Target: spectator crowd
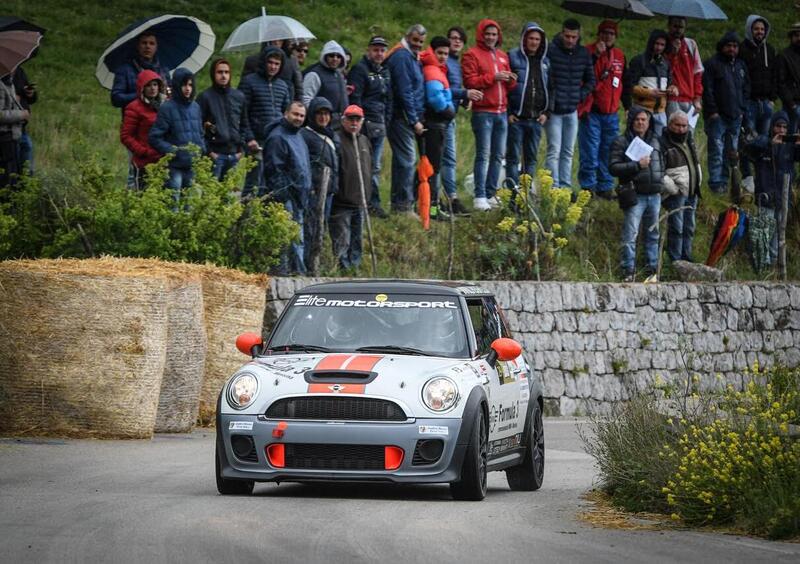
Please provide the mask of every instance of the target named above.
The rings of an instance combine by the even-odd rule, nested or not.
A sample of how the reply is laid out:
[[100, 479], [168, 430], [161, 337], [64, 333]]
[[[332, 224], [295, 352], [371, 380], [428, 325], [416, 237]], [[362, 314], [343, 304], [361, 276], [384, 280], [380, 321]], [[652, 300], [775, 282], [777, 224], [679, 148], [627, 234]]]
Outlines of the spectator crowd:
[[[318, 61], [307, 61], [308, 42], [273, 41], [247, 59], [237, 81], [230, 61], [219, 57], [210, 64], [211, 87], [197, 94], [194, 75], [184, 68], [170, 69], [159, 62], [157, 37], [148, 31], [139, 36], [135, 56], [116, 71], [110, 102], [122, 111], [120, 138], [130, 157], [129, 188], [143, 189], [149, 165], [169, 154], [167, 187], [177, 198], [192, 182], [193, 145], [213, 161], [213, 174], [221, 179], [247, 154], [257, 161], [241, 188], [242, 199], [269, 197], [282, 203], [301, 228], [301, 238], [286, 251], [282, 271], [304, 274], [328, 232], [341, 269], [358, 268], [362, 258], [362, 229], [370, 216], [384, 220], [390, 213], [416, 216], [419, 160], [424, 155], [432, 165], [430, 218], [437, 221], [469, 213], [456, 187], [456, 114], [469, 110], [474, 143], [472, 210], [477, 213], [498, 207], [497, 188], [518, 186], [521, 174], [533, 175], [538, 165], [550, 170], [556, 188], [585, 189], [602, 199], [617, 200], [624, 213], [619, 264], [623, 281], [634, 280], [637, 239], [642, 238], [645, 276], [654, 281], [659, 255], [659, 212], [668, 211], [668, 258], [691, 261], [696, 212], [704, 174], [711, 192], [725, 193], [740, 155], [744, 187], [754, 193], [757, 203], [778, 213], [784, 174], [791, 175], [800, 153], [800, 22], [791, 26], [786, 48], [776, 48], [770, 40], [770, 22], [758, 15], [749, 16], [742, 37], [732, 31], [722, 35], [712, 55], [703, 60], [697, 42], [687, 36], [687, 19], [670, 16], [665, 30], [653, 29], [642, 53], [624, 53], [616, 44], [620, 23], [605, 19], [584, 46], [584, 31], [576, 19], [567, 19], [552, 37], [536, 22], [525, 23], [517, 37], [490, 18], [479, 21], [471, 48], [466, 30], [456, 24], [444, 35], [431, 37], [423, 25], [415, 24], [395, 43], [374, 35], [351, 67], [349, 50], [334, 40], [323, 44]], [[33, 171], [33, 145], [25, 129], [38, 93], [21, 68], [0, 83], [0, 185], [9, 184], [25, 164]], [[379, 183], [385, 143], [392, 147], [390, 202], [381, 202]], [[700, 114], [708, 137], [707, 162], [702, 167], [693, 135]], [[542, 135], [546, 136], [545, 163], [537, 162]], [[578, 144], [577, 185], [573, 186], [573, 154]], [[620, 108], [625, 109], [626, 127], [620, 132]]]

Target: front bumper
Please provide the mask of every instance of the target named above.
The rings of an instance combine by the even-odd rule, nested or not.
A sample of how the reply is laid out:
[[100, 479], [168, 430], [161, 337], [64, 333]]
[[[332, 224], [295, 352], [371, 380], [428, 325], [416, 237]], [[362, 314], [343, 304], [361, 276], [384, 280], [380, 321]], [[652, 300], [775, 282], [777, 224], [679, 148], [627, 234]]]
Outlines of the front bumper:
[[[222, 455], [220, 461], [222, 478], [261, 481], [373, 481], [407, 483], [439, 483], [459, 480], [466, 444], [461, 444], [462, 419], [458, 418], [446, 419], [419, 419], [403, 423], [307, 421], [285, 420], [286, 427], [281, 438], [275, 438], [272, 432], [278, 428], [278, 420], [266, 419], [262, 416], [249, 416], [234, 414], [219, 414], [217, 422], [217, 447]], [[290, 444], [351, 445], [376, 445], [401, 447], [404, 452], [403, 461], [397, 470], [315, 470], [272, 467], [269, 462], [265, 450], [268, 445], [277, 443]], [[423, 439], [441, 439], [444, 444], [442, 455], [434, 464], [414, 465], [412, 459], [417, 441]], [[243, 435], [252, 437], [258, 461], [247, 462], [235, 456], [231, 444], [231, 435]], [[422, 432], [420, 428], [426, 426], [438, 427], [438, 433]]]

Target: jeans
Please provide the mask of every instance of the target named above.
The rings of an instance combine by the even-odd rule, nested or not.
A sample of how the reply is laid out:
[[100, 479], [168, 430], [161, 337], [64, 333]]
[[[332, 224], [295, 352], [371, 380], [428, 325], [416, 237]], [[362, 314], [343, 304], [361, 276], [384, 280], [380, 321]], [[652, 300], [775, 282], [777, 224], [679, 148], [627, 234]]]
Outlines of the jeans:
[[666, 111], [652, 114], [652, 124], [653, 130], [656, 136], [660, 137], [662, 134], [664, 129], [667, 125], [668, 119]]
[[604, 192], [612, 190], [614, 185], [614, 179], [608, 170], [610, 146], [619, 134], [619, 119], [616, 113], [612, 114], [605, 114], [590, 112], [580, 120], [578, 138], [580, 157], [578, 178], [581, 188], [597, 192]]
[[[769, 125], [773, 111], [773, 109], [768, 100], [750, 100], [747, 104], [747, 111], [744, 117], [744, 123], [746, 128], [759, 135], [768, 135]], [[743, 177], [752, 176], [750, 159], [745, 157], [741, 159], [740, 167]]]
[[293, 219], [299, 226], [299, 239], [291, 243], [288, 248], [281, 255], [279, 273], [284, 275], [291, 274], [306, 275], [306, 267], [304, 259], [304, 211], [292, 198], [288, 198], [284, 203], [285, 209], [289, 212]]
[[715, 118], [707, 120], [705, 124], [705, 129], [708, 139], [708, 166], [709, 176], [708, 185], [713, 190], [719, 191], [727, 185], [730, 173], [727, 163], [728, 159], [725, 151], [736, 151], [738, 147], [738, 140], [739, 132], [743, 117], [733, 118], [727, 118], [719, 115]]
[[370, 196], [369, 205], [372, 208], [381, 207], [379, 188], [380, 182], [380, 174], [382, 167], [382, 159], [385, 141], [386, 137], [382, 135], [370, 138], [372, 150], [372, 192]]
[[24, 169], [24, 164], [27, 163], [28, 172], [29, 176], [34, 174], [33, 145], [32, 140], [27, 132], [24, 131], [18, 141], [18, 162], [21, 168]]
[[[659, 241], [658, 218], [661, 202], [660, 194], [645, 195], [637, 194], [637, 203], [624, 211], [620, 259], [621, 270], [626, 273], [635, 271], [636, 243], [641, 225], [643, 233], [645, 256], [648, 268], [655, 272], [658, 262], [658, 245]], [[651, 226], [655, 226], [651, 231]]]
[[433, 176], [429, 182], [433, 191], [438, 194], [438, 187], [440, 179], [445, 193], [451, 199], [457, 197], [456, 178], [456, 123], [454, 118], [448, 125], [445, 131], [444, 143], [444, 147], [441, 160], [441, 165], [439, 173]]
[[[246, 174], [244, 187], [241, 195], [243, 199], [252, 195], [260, 194], [264, 183], [263, 172], [264, 174], [263, 163], [263, 155], [260, 150], [256, 153], [251, 155], [256, 160], [254, 168], [252, 169]], [[258, 140], [259, 145], [263, 147], [265, 140]]]
[[222, 180], [227, 172], [238, 164], [239, 159], [236, 153], [229, 154], [218, 154], [213, 164], [212, 173], [218, 180]]
[[363, 214], [360, 208], [333, 205], [329, 222], [333, 251], [337, 258], [340, 268], [345, 269], [356, 268], [361, 264], [362, 250], [362, 236]]
[[402, 119], [393, 119], [389, 126], [387, 135], [392, 151], [391, 190], [391, 201], [392, 209], [402, 211], [410, 210], [414, 202], [414, 184], [416, 153], [415, 131]]
[[672, 261], [683, 260], [692, 261], [692, 243], [695, 232], [696, 218], [697, 196], [688, 197], [681, 194], [677, 194], [666, 198], [663, 202], [663, 206], [669, 211], [688, 206], [692, 207], [670, 215], [668, 219], [668, 228], [667, 251], [668, 255]]
[[539, 145], [542, 133], [542, 126], [537, 119], [522, 119], [508, 125], [508, 138], [506, 156], [506, 177], [512, 180], [515, 185], [519, 185], [520, 167], [520, 154], [523, 158], [522, 173], [534, 176], [537, 163]]
[[546, 168], [550, 170], [554, 181], [553, 187], [571, 187], [572, 165], [572, 160], [574, 152], [574, 147], [578, 131], [578, 120], [577, 111], [567, 114], [551, 114], [545, 125], [547, 140]]
[[474, 184], [475, 188], [475, 198], [492, 198], [497, 190], [502, 164], [506, 151], [506, 139], [508, 126], [506, 113], [473, 112], [471, 123], [475, 138]]
[[[193, 177], [193, 173], [192, 169], [182, 169], [169, 167], [169, 173], [167, 183], [167, 187], [173, 190], [173, 197], [176, 202], [180, 199], [182, 189], [188, 188], [192, 185]], [[134, 176], [135, 174], [135, 166], [134, 168]]]

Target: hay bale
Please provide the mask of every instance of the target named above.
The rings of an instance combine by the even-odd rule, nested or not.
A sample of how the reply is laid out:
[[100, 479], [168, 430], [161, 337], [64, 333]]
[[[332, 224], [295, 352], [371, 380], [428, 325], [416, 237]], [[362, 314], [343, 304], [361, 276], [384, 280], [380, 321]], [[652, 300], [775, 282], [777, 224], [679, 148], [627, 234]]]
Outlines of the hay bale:
[[0, 341], [4, 346], [0, 348], [0, 431], [4, 434], [120, 438], [146, 438], [152, 435], [165, 363], [168, 319], [167, 281], [153, 272], [131, 273], [121, 269], [99, 269], [97, 264], [78, 264], [86, 261], [8, 261], [0, 264]]
[[212, 424], [215, 414], [218, 394], [227, 378], [247, 360], [235, 347], [235, 338], [243, 332], [260, 332], [265, 308], [267, 277], [262, 275], [249, 275], [236, 271], [206, 267], [203, 271], [203, 296], [205, 312], [206, 333], [208, 341], [204, 378], [200, 394], [199, 419], [200, 424]]

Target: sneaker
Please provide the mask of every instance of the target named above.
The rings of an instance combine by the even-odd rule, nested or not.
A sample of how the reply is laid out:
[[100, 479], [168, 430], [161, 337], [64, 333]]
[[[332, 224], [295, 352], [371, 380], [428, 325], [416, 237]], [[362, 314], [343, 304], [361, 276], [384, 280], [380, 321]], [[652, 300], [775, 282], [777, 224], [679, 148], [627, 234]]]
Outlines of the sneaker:
[[492, 209], [491, 205], [488, 203], [487, 198], [483, 197], [484, 198], [475, 198], [473, 202], [473, 208], [478, 211], [488, 211]]
[[653, 273], [646, 277], [643, 282], [645, 284], [650, 284], [657, 283], [658, 281], [658, 277], [656, 273]]
[[388, 213], [380, 206], [370, 206], [369, 211], [370, 215], [374, 216], [381, 219], [385, 219], [388, 218]]
[[635, 280], [635, 275], [633, 271], [627, 271], [623, 273], [622, 280], [623, 283], [633, 283]]
[[469, 211], [461, 202], [458, 198], [452, 198], [451, 203], [452, 213], [455, 215], [469, 215]]
[[491, 208], [497, 208], [501, 206], [501, 202], [498, 200], [496, 196], [487, 199], [487, 201]]
[[754, 182], [754, 177], [752, 176], [746, 176], [742, 181], [742, 185], [747, 192], [751, 194], [753, 194], [755, 189]]
[[449, 221], [451, 216], [440, 206], [431, 206], [430, 212], [430, 216], [431, 220], [438, 221]]

